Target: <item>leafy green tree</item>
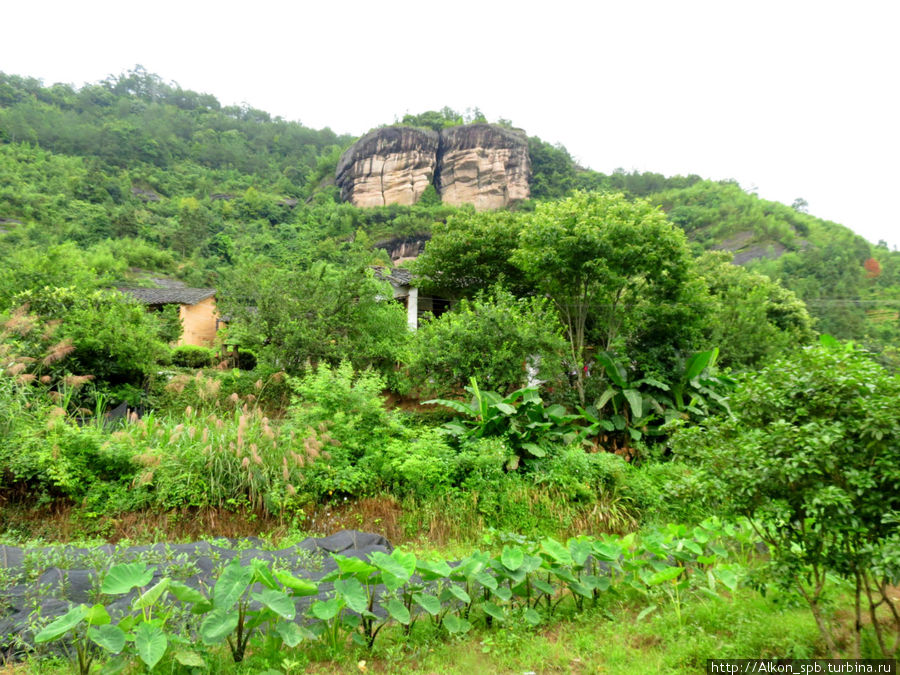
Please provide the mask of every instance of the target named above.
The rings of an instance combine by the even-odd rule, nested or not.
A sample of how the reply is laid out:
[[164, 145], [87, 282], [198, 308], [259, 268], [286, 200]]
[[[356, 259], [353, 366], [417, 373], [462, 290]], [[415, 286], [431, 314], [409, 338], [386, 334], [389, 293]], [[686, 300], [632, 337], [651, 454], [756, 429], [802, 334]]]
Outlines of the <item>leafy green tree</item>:
[[48, 248], [34, 247], [22, 248], [9, 254], [0, 267], [0, 311], [12, 308], [15, 303], [14, 297], [21, 292], [46, 288], [70, 287], [86, 292], [92, 291], [98, 288], [102, 281], [87, 264], [83, 253], [73, 244], [67, 243], [52, 246]]
[[[428, 128], [437, 131], [447, 127], [462, 125], [466, 122], [463, 115], [446, 106], [440, 111], [427, 111], [417, 115], [407, 114], [402, 118], [402, 124], [411, 126]], [[484, 121], [481, 115], [479, 121]]]
[[392, 301], [392, 291], [387, 283], [376, 280], [367, 265], [371, 255], [364, 251], [356, 251], [344, 267], [320, 261], [304, 268], [279, 267], [260, 259], [244, 259], [226, 281], [222, 295], [222, 309], [234, 318], [229, 330], [236, 341], [254, 351], [271, 364], [294, 374], [321, 362], [335, 364], [347, 359], [358, 369], [373, 366], [386, 370], [395, 362], [408, 337], [405, 312], [400, 304]]
[[415, 334], [410, 344], [409, 367], [411, 376], [419, 389], [434, 395], [443, 395], [462, 390], [473, 376], [492, 390], [507, 393], [526, 384], [530, 367], [539, 371], [540, 380], [555, 382], [562, 373], [561, 358], [565, 351], [565, 341], [560, 333], [562, 329], [553, 309], [546, 300], [539, 298], [518, 299], [498, 286], [489, 294], [479, 294], [473, 301], [462, 300], [453, 310], [436, 319], [424, 323]]
[[518, 295], [526, 294], [529, 289], [520, 268], [511, 262], [510, 258], [517, 245], [523, 215], [506, 212], [462, 212], [448, 218], [446, 223], [434, 223], [432, 236], [423, 254], [411, 265], [423, 291], [452, 299], [469, 297], [500, 283]]
[[713, 303], [709, 308], [710, 317], [707, 336], [708, 343], [718, 346], [721, 354], [720, 365], [741, 368], [756, 367], [796, 347], [811, 343], [814, 337], [812, 326], [813, 322], [804, 304], [797, 295], [765, 276], [751, 272], [730, 262], [731, 255], [724, 253], [707, 253], [698, 260], [697, 267], [700, 276], [707, 286]]
[[[749, 517], [762, 538], [772, 547], [773, 569], [781, 582], [798, 590], [808, 602], [830, 652], [838, 653], [822, 604], [829, 580], [834, 574], [847, 580], [856, 591], [856, 657], [860, 656], [863, 607], [868, 606], [878, 647], [885, 657], [895, 656], [900, 642], [899, 606], [888, 590], [900, 577], [900, 489], [900, 422], [896, 413], [900, 404], [900, 378], [877, 364], [867, 353], [838, 345], [833, 338], [823, 336], [824, 346], [806, 347], [791, 357], [771, 362], [759, 372], [746, 376], [731, 401], [733, 416], [717, 418], [701, 426], [680, 430], [675, 443], [676, 453], [699, 467], [712, 494], [718, 497], [720, 506]], [[881, 626], [873, 614], [879, 605], [886, 605], [892, 613], [896, 634], [892, 645], [886, 634], [890, 625]]]
[[668, 223], [663, 213], [645, 201], [630, 202], [622, 194], [578, 193], [560, 202], [540, 203], [521, 232], [518, 248], [513, 255], [513, 262], [522, 269], [535, 288], [549, 297], [556, 307], [566, 332], [570, 362], [576, 373], [576, 388], [581, 404], [585, 403], [584, 366], [587, 362], [586, 341], [588, 320], [597, 324], [601, 350], [609, 351], [619, 336], [626, 314], [641, 299], [651, 298], [662, 303], [677, 297], [690, 269], [690, 259], [686, 241], [682, 232]]

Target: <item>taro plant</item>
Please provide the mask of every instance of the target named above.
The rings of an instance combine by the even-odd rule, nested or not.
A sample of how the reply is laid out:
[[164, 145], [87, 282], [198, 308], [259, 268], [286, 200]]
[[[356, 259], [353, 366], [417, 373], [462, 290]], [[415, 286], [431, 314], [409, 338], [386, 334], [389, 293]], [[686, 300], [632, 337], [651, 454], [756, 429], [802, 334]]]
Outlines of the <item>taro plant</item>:
[[111, 654], [119, 654], [126, 645], [126, 634], [117, 626], [111, 623], [111, 618], [102, 604], [95, 604], [92, 608], [80, 603], [43, 628], [35, 637], [35, 643], [42, 643], [56, 641], [71, 633], [71, 643], [75, 653], [69, 652], [69, 648], [65, 647], [76, 671], [80, 675], [88, 675], [98, 651], [96, 646]]
[[[235, 557], [225, 568], [213, 588], [210, 609], [199, 629], [200, 636], [206, 644], [212, 645], [226, 642], [236, 664], [243, 661], [250, 638], [264, 627], [270, 653], [277, 653], [276, 634], [290, 646], [296, 646], [302, 639], [314, 637], [311, 633], [293, 622], [296, 616], [295, 597], [315, 594], [319, 591], [317, 585], [297, 578], [287, 572], [274, 572], [261, 560], [252, 560], [249, 566], [241, 565], [240, 559]], [[263, 589], [258, 592], [252, 591], [257, 582]]]
[[557, 580], [569, 590], [578, 610], [582, 610], [586, 599], [596, 602], [600, 592], [610, 589], [610, 581], [608, 577], [595, 574], [591, 542], [585, 537], [571, 538], [565, 545], [551, 538], [543, 539], [540, 545], [540, 554], [544, 561], [548, 573], [546, 581], [539, 588], [546, 596], [548, 608], [552, 610], [550, 589], [553, 589], [553, 579]]
[[[132, 601], [132, 612], [114, 625], [109, 614], [102, 604], [96, 604], [92, 607], [77, 605], [39, 632], [35, 639], [37, 643], [57, 640], [71, 631], [73, 636], [74, 657], [79, 673], [88, 673], [97, 652], [91, 643], [112, 655], [120, 654], [130, 642], [133, 646], [133, 650], [150, 671], [156, 666], [167, 650], [169, 639], [164, 628], [169, 610], [161, 605], [162, 597], [171, 589], [183, 598], [182, 590], [188, 588], [167, 578], [163, 578], [153, 586], [145, 590]], [[102, 581], [100, 591], [104, 595], [124, 595], [147, 586], [153, 579], [154, 568], [148, 568], [145, 562], [118, 564], [109, 569]], [[156, 609], [162, 610], [155, 616]]]
[[390, 554], [374, 552], [364, 559], [333, 554], [336, 569], [320, 580], [333, 585], [327, 597], [313, 600], [302, 622], [297, 619], [296, 598], [318, 595], [320, 585], [255, 559], [245, 566], [236, 556], [220, 573], [209, 595], [166, 577], [151, 585], [154, 570], [142, 562], [113, 566], [102, 580], [101, 593], [116, 596], [140, 590], [131, 605], [132, 612], [115, 624], [102, 604], [76, 606], [43, 629], [35, 639], [40, 644], [68, 637], [78, 674], [87, 674], [98, 654], [120, 655], [108, 665], [124, 666], [127, 658], [136, 658], [152, 671], [173, 645], [180, 645], [171, 658], [190, 669], [207, 667], [203, 656], [170, 624], [178, 603], [201, 618], [196, 633], [206, 645], [228, 644], [234, 662], [243, 662], [251, 641], [260, 646], [268, 662], [281, 658], [283, 647], [294, 648], [304, 640], [321, 639], [333, 652], [342, 649], [348, 640], [370, 650], [384, 627], [395, 624], [408, 636], [417, 619], [428, 616], [435, 627], [450, 634], [466, 633], [482, 617], [488, 627], [517, 618], [536, 626], [547, 620], [561, 603], [570, 599], [577, 612], [614, 586], [639, 593], [649, 601], [639, 619], [658, 608], [658, 599], [664, 595], [673, 605], [680, 622], [684, 594], [706, 578], [707, 587], [700, 590], [716, 598], [718, 585], [734, 591], [740, 582], [741, 568], [720, 563], [732, 555], [723, 540], [743, 544], [744, 530], [711, 519], [694, 528], [679, 525], [624, 537], [574, 537], [563, 543], [549, 537], [534, 543], [508, 541], [496, 557], [480, 551], [454, 563], [418, 559], [414, 554], [395, 550]]

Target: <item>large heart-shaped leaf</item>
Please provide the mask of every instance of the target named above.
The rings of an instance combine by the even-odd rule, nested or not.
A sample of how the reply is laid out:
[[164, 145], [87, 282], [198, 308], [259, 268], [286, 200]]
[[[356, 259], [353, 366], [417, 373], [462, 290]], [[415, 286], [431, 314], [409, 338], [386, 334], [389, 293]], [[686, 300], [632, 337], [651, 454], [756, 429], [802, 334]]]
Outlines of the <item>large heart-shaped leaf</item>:
[[726, 568], [716, 568], [714, 572], [715, 577], [732, 592], [736, 590], [738, 583], [738, 575], [733, 570]]
[[113, 654], [117, 654], [122, 651], [126, 643], [126, 634], [119, 626], [111, 624], [106, 624], [98, 627], [93, 627], [89, 628], [87, 634], [88, 638], [103, 649]]
[[447, 587], [442, 595], [447, 595], [447, 599], [452, 596], [461, 601], [462, 603], [467, 605], [471, 603], [471, 597], [463, 588], [454, 584], [452, 584]]
[[234, 558], [230, 564], [226, 566], [215, 585], [213, 591], [213, 603], [215, 607], [225, 610], [230, 609], [238, 600], [250, 584], [255, 573], [251, 567], [242, 567], [238, 558]]
[[588, 540], [572, 538], [568, 542], [568, 550], [572, 557], [573, 564], [580, 567], [585, 565], [586, 562], [592, 551], [592, 543]]
[[394, 620], [403, 625], [409, 625], [411, 618], [409, 610], [396, 598], [390, 598], [386, 603], [382, 603], [382, 606], [385, 610]]
[[570, 565], [574, 562], [569, 551], [564, 545], [552, 538], [547, 538], [541, 541], [541, 549], [544, 554], [554, 562], [561, 565]]
[[135, 600], [133, 606], [136, 609], [143, 609], [151, 606], [156, 603], [165, 592], [169, 586], [171, 580], [167, 577], [165, 577]]
[[482, 571], [473, 576], [476, 582], [487, 588], [493, 590], [497, 588], [498, 585], [497, 578], [485, 571]]
[[445, 578], [450, 576], [452, 570], [448, 564], [444, 561], [440, 561], [434, 562], [420, 559], [416, 561], [416, 569], [425, 581], [430, 581]]
[[70, 630], [81, 622], [85, 617], [90, 609], [84, 605], [77, 605], [71, 609], [66, 613], [49, 624], [35, 636], [35, 642], [40, 643], [55, 640]]
[[102, 626], [110, 623], [111, 618], [107, 610], [103, 605], [98, 603], [90, 608], [84, 617], [87, 623], [92, 626]]
[[471, 629], [472, 625], [466, 620], [453, 615], [449, 615], [444, 618], [443, 624], [446, 629], [452, 634], [464, 633]]
[[192, 668], [206, 668], [206, 663], [200, 654], [189, 650], [180, 650], [175, 652], [173, 656], [178, 663], [184, 666]]
[[542, 579], [536, 578], [531, 581], [533, 587], [538, 590], [547, 595], [554, 595], [556, 590], [553, 585]]
[[314, 617], [323, 621], [329, 621], [338, 615], [341, 610], [345, 605], [341, 598], [336, 597], [325, 601], [317, 601], [312, 603], [309, 609], [310, 614]]
[[278, 570], [274, 574], [277, 579], [286, 587], [292, 590], [294, 596], [309, 596], [318, 594], [318, 584], [312, 581], [296, 577], [289, 572]]
[[286, 621], [279, 621], [276, 625], [276, 631], [287, 646], [293, 648], [304, 639], [315, 639], [315, 636], [307, 629], [301, 627], [294, 623]]
[[138, 656], [147, 666], [151, 671], [164, 655], [168, 645], [167, 637], [162, 629], [158, 626], [151, 623], [144, 622], [138, 625], [134, 632], [135, 646]]
[[493, 595], [505, 602], [509, 602], [512, 597], [512, 591], [508, 588], [504, 586], [500, 586], [492, 591]]
[[239, 614], [236, 609], [219, 607], [212, 610], [205, 618], [200, 626], [199, 633], [203, 641], [207, 644], [217, 644], [221, 642], [236, 629], [239, 621]]
[[168, 588], [169, 592], [178, 600], [183, 603], [203, 603], [208, 601], [203, 593], [181, 582], [175, 581], [171, 581]]
[[506, 621], [506, 613], [497, 605], [489, 601], [485, 601], [482, 605], [482, 608], [485, 614], [499, 621]]
[[509, 571], [514, 571], [519, 569], [524, 561], [524, 553], [522, 549], [517, 547], [504, 546], [501, 556], [501, 562]]
[[358, 558], [347, 557], [334, 553], [332, 557], [336, 563], [340, 572], [341, 577], [351, 576], [355, 577], [358, 581], [363, 582], [372, 574], [377, 572], [377, 568], [365, 561]]
[[441, 603], [437, 597], [423, 593], [413, 594], [413, 601], [431, 615], [434, 616], [440, 613], [441, 609]]
[[135, 562], [116, 565], [110, 568], [105, 576], [101, 585], [101, 593], [115, 595], [128, 593], [132, 589], [139, 586], [146, 586], [152, 579], [155, 568], [148, 568], [145, 562]]
[[413, 556], [412, 566], [405, 565], [399, 560], [381, 552], [373, 552], [370, 556], [371, 562], [382, 571], [382, 581], [389, 590], [394, 591], [408, 581], [415, 569], [415, 560]]
[[290, 621], [294, 619], [296, 612], [294, 601], [286, 594], [280, 591], [269, 588], [265, 588], [261, 593], [251, 593], [251, 597], [283, 618]]
[[680, 567], [668, 567], [651, 575], [646, 581], [648, 586], [656, 586], [675, 579], [681, 575], [684, 569]]
[[523, 616], [526, 621], [534, 626], [538, 625], [543, 621], [539, 613], [533, 609], [529, 608], [524, 611]]
[[264, 560], [254, 559], [251, 562], [251, 566], [254, 572], [254, 581], [258, 582], [270, 589], [278, 589], [278, 582], [269, 566]]
[[365, 589], [359, 581], [355, 578], [339, 580], [334, 582], [334, 589], [337, 595], [342, 598], [348, 607], [354, 611], [361, 614], [368, 611], [368, 596]]

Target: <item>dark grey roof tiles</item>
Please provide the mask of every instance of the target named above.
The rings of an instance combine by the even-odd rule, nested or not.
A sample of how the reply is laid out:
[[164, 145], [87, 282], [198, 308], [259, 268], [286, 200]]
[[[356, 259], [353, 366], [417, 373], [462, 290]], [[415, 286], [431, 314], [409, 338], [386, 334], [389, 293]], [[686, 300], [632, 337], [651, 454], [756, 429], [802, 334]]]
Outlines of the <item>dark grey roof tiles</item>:
[[185, 287], [165, 288], [154, 288], [120, 287], [119, 291], [132, 297], [145, 304], [152, 305], [177, 304], [194, 305], [216, 294], [216, 288], [189, 288]]
[[408, 286], [412, 285], [412, 273], [407, 268], [397, 267], [389, 269], [382, 267], [373, 267], [376, 278], [389, 282], [395, 285], [404, 286]]

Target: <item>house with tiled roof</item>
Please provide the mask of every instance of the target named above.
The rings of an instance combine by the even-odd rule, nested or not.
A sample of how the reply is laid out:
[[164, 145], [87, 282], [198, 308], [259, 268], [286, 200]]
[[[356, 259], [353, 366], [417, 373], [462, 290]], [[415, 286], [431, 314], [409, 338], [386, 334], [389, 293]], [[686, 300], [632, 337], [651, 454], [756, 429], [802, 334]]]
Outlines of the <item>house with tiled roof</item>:
[[154, 279], [157, 287], [119, 287], [119, 291], [147, 305], [149, 309], [159, 311], [166, 306], [177, 305], [183, 333], [176, 344], [180, 345], [211, 346], [214, 342], [217, 331], [222, 322], [216, 309], [216, 288], [190, 288], [180, 282], [162, 279]]
[[407, 325], [412, 330], [416, 330], [421, 319], [426, 316], [438, 317], [450, 308], [450, 302], [446, 299], [425, 295], [421, 295], [413, 280], [412, 274], [408, 269], [401, 267], [386, 268], [377, 266], [373, 268], [376, 278], [390, 283], [393, 293], [393, 299], [403, 305], [407, 312]]

